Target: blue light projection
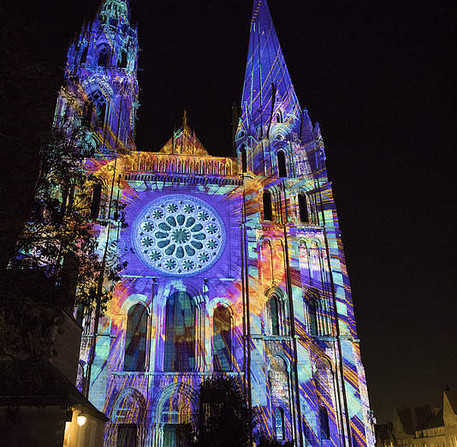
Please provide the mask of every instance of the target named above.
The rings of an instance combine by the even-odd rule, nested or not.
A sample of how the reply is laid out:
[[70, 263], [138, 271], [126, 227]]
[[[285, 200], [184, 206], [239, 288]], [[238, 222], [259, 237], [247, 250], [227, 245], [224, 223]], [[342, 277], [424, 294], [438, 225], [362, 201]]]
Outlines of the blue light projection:
[[189, 276], [206, 270], [218, 260], [225, 247], [226, 236], [223, 222], [218, 213], [208, 204], [193, 196], [181, 194], [175, 194], [159, 198], [146, 205], [134, 221], [132, 239], [135, 252], [146, 265], [166, 275], [183, 276]]
[[[137, 81], [138, 51], [137, 30], [129, 25], [129, 3], [125, 0], [104, 0], [95, 21], [88, 23], [68, 51], [66, 82], [59, 95], [54, 125], [76, 128], [86, 143], [86, 172], [100, 181], [99, 216], [90, 221], [102, 247], [108, 247], [107, 262], [120, 256], [127, 264], [106, 312], [96, 325], [94, 315], [87, 315], [82, 341], [79, 382], [93, 404], [110, 418], [105, 430], [105, 447], [120, 446], [127, 431], [140, 447], [178, 447], [176, 436], [195, 420], [196, 398], [201, 381], [215, 373], [233, 375], [242, 381], [247, 398], [258, 416], [258, 430], [279, 440], [294, 440], [296, 447], [361, 447], [374, 445], [371, 413], [355, 321], [351, 291], [331, 183], [326, 172], [324, 143], [318, 124], [312, 122], [306, 109], [300, 107], [266, 0], [254, 0], [240, 118], [235, 136], [236, 157], [212, 157], [189, 125], [185, 114], [181, 128], [156, 152], [136, 152], [134, 139], [139, 87]], [[123, 202], [127, 227], [119, 225], [110, 206], [114, 199]]]

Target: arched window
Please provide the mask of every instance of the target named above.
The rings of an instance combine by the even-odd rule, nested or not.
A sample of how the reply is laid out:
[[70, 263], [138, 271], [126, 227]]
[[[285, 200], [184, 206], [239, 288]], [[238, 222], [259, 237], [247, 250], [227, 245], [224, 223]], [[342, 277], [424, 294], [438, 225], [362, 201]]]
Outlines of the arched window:
[[136, 304], [129, 309], [127, 319], [127, 325], [124, 360], [124, 371], [145, 371], [146, 349], [147, 321], [147, 312], [145, 307], [141, 304]]
[[241, 151], [241, 156], [242, 172], [246, 172], [247, 170], [247, 154], [245, 146], [243, 145], [241, 148], [240, 153]]
[[281, 123], [283, 122], [282, 113], [283, 112], [279, 111], [276, 116], [276, 119], [277, 123]]
[[330, 430], [328, 412], [326, 407], [325, 406], [321, 406], [319, 410], [319, 417], [321, 433], [321, 438], [324, 439], [330, 439]]
[[268, 307], [270, 316], [271, 326], [271, 335], [280, 335], [280, 323], [279, 302], [278, 298], [274, 295], [268, 300]]
[[319, 335], [318, 334], [318, 326], [317, 307], [318, 305], [316, 300], [311, 298], [308, 302], [309, 322], [310, 331], [310, 335], [315, 336]]
[[281, 150], [277, 152], [278, 167], [279, 177], [287, 177], [287, 172], [285, 155], [283, 151]]
[[145, 414], [145, 401], [143, 396], [137, 391], [126, 388], [120, 394], [115, 402], [111, 416], [114, 423], [117, 434], [115, 444], [113, 443], [116, 447], [137, 447], [139, 442], [140, 434], [139, 427], [143, 422]]
[[157, 445], [161, 445], [164, 447], [182, 447], [187, 446], [186, 440], [188, 435], [192, 418], [192, 405], [189, 397], [179, 392], [167, 398], [159, 401], [159, 413], [157, 416], [156, 421], [162, 424], [163, 429], [162, 434], [162, 443]]
[[264, 220], [271, 221], [273, 220], [272, 203], [271, 193], [268, 191], [264, 191], [263, 196], [263, 208]]
[[93, 190], [91, 206], [90, 218], [93, 219], [97, 219], [99, 215], [100, 206], [101, 200], [102, 185], [98, 183], [97, 183], [93, 186]]
[[276, 439], [280, 441], [284, 440], [285, 436], [284, 427], [284, 412], [283, 408], [279, 407], [275, 407], [274, 412], [274, 423], [275, 427]]
[[119, 58], [118, 62], [118, 66], [121, 68], [126, 68], [127, 66], [127, 53], [126, 51], [122, 51]]
[[311, 287], [306, 290], [305, 297], [305, 305], [307, 309], [308, 316], [309, 330], [311, 336], [315, 336], [320, 335], [320, 328], [319, 321], [321, 317], [320, 312], [321, 302], [320, 304], [321, 299], [320, 292], [316, 289]]
[[107, 108], [106, 100], [104, 96], [100, 90], [95, 90], [90, 96], [87, 107], [85, 112], [87, 124], [90, 125], [92, 121], [92, 117], [94, 116], [96, 126], [102, 127], [105, 121], [106, 114]]
[[316, 371], [314, 377], [317, 398], [319, 403], [319, 419], [321, 435], [321, 439], [330, 439], [331, 435], [330, 424], [329, 411], [332, 411], [333, 407], [333, 383], [331, 366], [327, 359], [320, 357], [316, 363]]
[[231, 315], [229, 309], [220, 305], [214, 310], [213, 317], [213, 365], [214, 371], [231, 371], [232, 364], [231, 361], [232, 339], [231, 330], [232, 332]]
[[299, 210], [299, 217], [301, 222], [304, 223], [309, 223], [309, 218], [307, 202], [307, 198], [305, 194], [299, 194], [298, 196]]
[[103, 48], [100, 52], [98, 58], [98, 66], [105, 67], [107, 67], [109, 62], [109, 53], [110, 55], [108, 48]]
[[168, 299], [166, 306], [166, 324], [165, 337], [164, 370], [177, 372], [184, 371], [192, 371], [195, 367], [195, 326], [196, 308], [193, 300], [186, 292], [177, 292]]

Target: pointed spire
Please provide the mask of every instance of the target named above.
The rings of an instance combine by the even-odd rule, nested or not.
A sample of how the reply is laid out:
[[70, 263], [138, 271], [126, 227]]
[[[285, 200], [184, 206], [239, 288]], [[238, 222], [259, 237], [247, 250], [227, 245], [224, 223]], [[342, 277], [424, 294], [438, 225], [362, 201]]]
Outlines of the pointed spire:
[[314, 127], [313, 134], [313, 139], [322, 139], [322, 137], [319, 123], [317, 122]]
[[313, 125], [308, 113], [308, 109], [304, 109], [303, 111], [302, 118], [301, 131], [300, 136], [303, 142], [309, 142], [313, 140]]
[[284, 123], [291, 125], [299, 123], [301, 112], [299, 104], [273, 23], [272, 18], [266, 0], [254, 0], [250, 34], [250, 38], [242, 101], [242, 117], [247, 129], [251, 132], [253, 127], [258, 133], [260, 128], [260, 136], [265, 136], [276, 111], [280, 108], [284, 117]]

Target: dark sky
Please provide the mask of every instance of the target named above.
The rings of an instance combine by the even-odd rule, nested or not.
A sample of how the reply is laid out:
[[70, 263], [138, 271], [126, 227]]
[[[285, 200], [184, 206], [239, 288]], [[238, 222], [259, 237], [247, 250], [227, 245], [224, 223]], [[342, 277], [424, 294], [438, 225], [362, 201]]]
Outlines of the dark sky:
[[[456, 10], [452, 0], [317, 1], [305, 0], [270, 0], [269, 5], [301, 105], [308, 108], [312, 119], [320, 122], [326, 146], [329, 176], [333, 182], [354, 296], [356, 315], [372, 405], [380, 422], [389, 419], [392, 408], [403, 405], [440, 404], [442, 391], [447, 383], [457, 390], [457, 265], [455, 180], [456, 162], [456, 90], [454, 64]], [[229, 154], [231, 149], [231, 103], [240, 100], [247, 50], [252, 2], [248, 0], [215, 1], [191, 0], [161, 1], [131, 0], [134, 20], [138, 22], [141, 48], [139, 77], [141, 90], [137, 145], [140, 150], [158, 150], [171, 135], [174, 125], [180, 125], [183, 107], [188, 110], [192, 126], [209, 152], [216, 155]], [[93, 17], [99, 2], [95, 0], [15, 0], [14, 7], [36, 27], [33, 46], [51, 64], [64, 66], [67, 46], [74, 33], [79, 32], [83, 19]]]

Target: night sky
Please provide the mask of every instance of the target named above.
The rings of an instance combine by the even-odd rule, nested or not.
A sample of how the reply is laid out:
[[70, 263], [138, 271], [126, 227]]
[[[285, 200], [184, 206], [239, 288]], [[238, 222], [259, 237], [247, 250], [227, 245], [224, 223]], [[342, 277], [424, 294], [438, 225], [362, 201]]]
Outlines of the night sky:
[[[320, 123], [326, 147], [329, 177], [333, 183], [353, 291], [356, 315], [372, 405], [380, 422], [388, 420], [394, 407], [426, 404], [441, 405], [442, 391], [447, 384], [457, 390], [457, 266], [455, 174], [457, 168], [455, 59], [453, 55], [457, 14], [452, 1], [422, 0], [349, 1], [269, 0], [269, 5], [301, 106], [308, 108], [312, 120]], [[240, 101], [247, 53], [252, 2], [248, 0], [214, 1], [193, 0], [161, 1], [132, 0], [133, 20], [138, 22], [141, 49], [139, 81], [141, 89], [137, 144], [139, 150], [158, 150], [170, 137], [175, 125], [179, 126], [184, 107], [188, 110], [191, 125], [209, 152], [215, 155], [231, 155], [231, 103]], [[34, 55], [55, 66], [64, 67], [67, 47], [74, 34], [79, 32], [83, 20], [93, 18], [99, 0], [15, 0], [10, 7], [35, 29], [33, 41]], [[6, 17], [13, 25], [18, 17]], [[54, 104], [49, 104], [50, 123]]]

